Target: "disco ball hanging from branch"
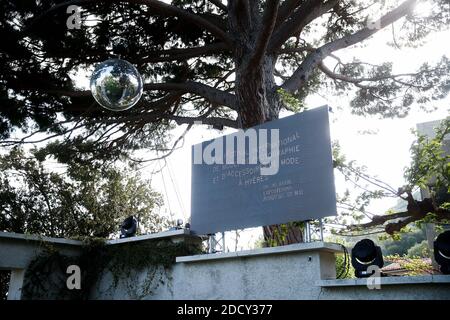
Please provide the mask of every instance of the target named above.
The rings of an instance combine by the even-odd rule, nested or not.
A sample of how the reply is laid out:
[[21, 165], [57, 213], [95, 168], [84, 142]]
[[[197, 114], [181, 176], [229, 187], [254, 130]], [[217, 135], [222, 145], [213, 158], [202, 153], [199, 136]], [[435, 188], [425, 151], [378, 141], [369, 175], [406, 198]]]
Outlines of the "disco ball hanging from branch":
[[141, 76], [135, 67], [127, 61], [120, 59], [110, 59], [98, 65], [93, 72], [90, 83], [90, 89], [95, 100], [104, 108], [114, 111], [121, 111], [126, 110], [134, 106], [140, 99], [143, 92], [143, 81]]
[[[91, 92], [95, 100], [103, 107], [109, 110], [116, 111], [121, 111], [126, 110], [134, 106], [141, 98], [143, 91], [143, 81], [141, 76], [137, 69], [132, 64], [125, 60], [118, 58], [114, 58], [105, 61], [97, 65], [91, 77], [90, 86]], [[126, 44], [122, 38], [113, 41], [113, 50], [117, 53], [123, 53], [126, 48]]]

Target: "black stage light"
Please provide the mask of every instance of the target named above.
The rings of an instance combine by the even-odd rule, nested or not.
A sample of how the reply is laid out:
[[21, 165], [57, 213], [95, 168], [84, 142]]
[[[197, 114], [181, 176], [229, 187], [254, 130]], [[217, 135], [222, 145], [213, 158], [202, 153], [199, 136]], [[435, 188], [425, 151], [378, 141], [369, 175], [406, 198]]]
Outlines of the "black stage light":
[[132, 216], [130, 216], [124, 220], [121, 226], [121, 233], [120, 238], [124, 238], [131, 237], [135, 236], [137, 229], [137, 220]]
[[435, 261], [439, 264], [441, 273], [446, 274], [450, 274], [450, 230], [440, 233], [434, 242], [434, 255]]
[[380, 247], [375, 245], [373, 241], [369, 239], [364, 239], [356, 243], [351, 252], [351, 259], [352, 265], [355, 270], [355, 276], [359, 278], [370, 277], [373, 273], [367, 271], [368, 267], [374, 265], [382, 268], [384, 264], [383, 258]]

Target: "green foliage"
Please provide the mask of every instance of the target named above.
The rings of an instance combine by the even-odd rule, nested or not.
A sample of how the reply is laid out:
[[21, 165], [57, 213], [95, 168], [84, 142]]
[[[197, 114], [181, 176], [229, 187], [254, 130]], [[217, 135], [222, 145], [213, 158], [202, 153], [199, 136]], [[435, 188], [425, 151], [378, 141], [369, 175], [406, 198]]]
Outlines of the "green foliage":
[[[138, 174], [126, 169], [119, 169], [110, 165], [101, 165], [95, 162], [78, 163], [74, 162], [57, 171], [52, 171], [42, 150], [33, 150], [30, 154], [19, 148], [13, 148], [10, 152], [0, 156], [0, 231], [34, 234], [56, 237], [63, 237], [93, 241], [95, 237], [106, 238], [118, 233], [120, 224], [127, 216], [134, 215], [139, 221], [140, 229], [137, 231], [143, 233], [160, 231], [168, 227], [168, 221], [153, 211], [162, 204], [162, 197], [150, 188], [148, 182], [141, 179]], [[8, 280], [2, 272], [1, 277], [0, 295], [5, 298]], [[65, 260], [56, 256], [53, 261], [54, 267]]]
[[[363, 74], [367, 78], [378, 78], [383, 80], [375, 86], [362, 86], [357, 90], [355, 99], [351, 101], [352, 112], [359, 115], [374, 114], [387, 118], [400, 117], [406, 117], [414, 103], [429, 111], [434, 110], [430, 106], [433, 101], [444, 98], [448, 93], [449, 89], [449, 85], [448, 81], [439, 81], [450, 72], [450, 60], [444, 56], [437, 64], [432, 66], [428, 63], [424, 63], [418, 70], [418, 76], [407, 80], [410, 90], [407, 90], [402, 97], [397, 96], [404, 86], [405, 77], [401, 77], [393, 78], [389, 76], [393, 74], [393, 67], [392, 63], [386, 62], [376, 66], [365, 64], [357, 61], [352, 64], [345, 65], [345, 69], [341, 71], [343, 74], [349, 73], [352, 77], [356, 74]], [[341, 88], [342, 91], [348, 93], [348, 85]]]
[[[364, 166], [359, 166], [353, 161], [348, 161], [342, 153], [338, 142], [333, 145], [333, 165], [343, 176], [346, 181], [355, 187], [352, 193], [349, 188], [342, 194], [336, 195], [341, 211], [338, 217], [325, 221], [346, 226], [351, 225], [350, 232], [364, 232], [368, 229], [381, 228], [384, 224], [384, 230], [389, 233], [393, 240], [401, 240], [401, 233], [405, 233], [410, 231], [409, 227], [412, 222], [420, 229], [424, 223], [445, 223], [450, 221], [450, 145], [449, 140], [444, 138], [450, 134], [450, 119], [444, 119], [436, 130], [434, 137], [430, 138], [423, 136], [418, 136], [417, 141], [411, 146], [412, 160], [411, 165], [405, 169], [405, 186], [398, 188], [393, 187], [374, 176], [370, 176]], [[367, 212], [367, 208], [373, 200], [385, 198], [386, 197], [397, 197], [405, 202], [405, 208], [398, 212], [390, 210], [383, 215], [376, 213]], [[419, 188], [430, 193], [423, 200], [417, 199]], [[405, 248], [395, 248], [394, 253], [406, 254]], [[361, 223], [368, 218], [373, 220], [367, 223]], [[339, 231], [333, 230], [336, 234]]]
[[[414, 252], [419, 252], [426, 244], [426, 236], [425, 229], [413, 226], [402, 231], [405, 232], [397, 233], [393, 236], [388, 235], [384, 233], [380, 234], [363, 235], [359, 236], [345, 237], [339, 235], [330, 237], [326, 240], [328, 241], [341, 244], [350, 250], [356, 243], [364, 238], [370, 239], [380, 246], [384, 255], [387, 256], [398, 255], [403, 256], [407, 255], [413, 257], [414, 255], [409, 255], [409, 251], [414, 247]], [[415, 256], [425, 257], [429, 257], [429, 255], [425, 255], [427, 252], [423, 251], [423, 255], [415, 254]]]
[[23, 233], [34, 233], [47, 236], [60, 237], [85, 237], [90, 236], [106, 238], [118, 232], [118, 228], [123, 219], [131, 215], [137, 217], [140, 222], [141, 231], [146, 232], [159, 231], [167, 226], [167, 222], [152, 211], [162, 203], [160, 195], [149, 188], [147, 181], [142, 180], [138, 174], [111, 166], [99, 167], [87, 163], [82, 165], [74, 163], [65, 167], [62, 172], [50, 171], [44, 160], [31, 154], [26, 153], [21, 149], [15, 148], [9, 153], [0, 157], [0, 230]]
[[405, 172], [405, 178], [408, 182], [410, 190], [415, 186], [417, 186], [425, 190], [429, 190], [433, 195], [438, 197], [437, 201], [442, 205], [449, 201], [450, 197], [446, 194], [450, 193], [450, 144], [443, 138], [450, 133], [450, 118], [442, 121], [441, 125], [437, 128], [435, 137], [431, 139], [424, 136], [419, 135], [415, 144], [411, 147], [412, 157], [412, 162]]
[[[23, 299], [88, 299], [91, 291], [101, 277], [109, 271], [114, 279], [107, 290], [112, 291], [120, 284], [124, 284], [130, 296], [137, 300], [150, 295], [161, 285], [165, 284], [164, 280], [170, 277], [168, 272], [174, 263], [176, 257], [200, 253], [201, 249], [197, 246], [181, 242], [176, 244], [169, 241], [147, 241], [143, 243], [129, 243], [111, 246], [103, 245], [101, 241], [96, 240], [85, 244], [80, 256], [66, 256], [50, 248], [30, 263], [27, 269], [22, 294]], [[82, 271], [81, 290], [67, 290], [66, 281], [67, 277], [66, 270], [69, 265], [78, 265]], [[146, 271], [145, 281], [137, 278], [140, 273]]]
[[[297, 233], [302, 236], [304, 228], [305, 223], [300, 221], [301, 222], [291, 222], [283, 224], [272, 226], [271, 231], [272, 235], [269, 239], [265, 239], [260, 245], [263, 247], [273, 247], [285, 245], [291, 243], [296, 243], [294, 242], [289, 242], [295, 240], [290, 238], [291, 233]], [[296, 242], [303, 241], [303, 239], [297, 239]]]
[[395, 263], [399, 263], [401, 267], [407, 270], [406, 275], [411, 276], [415, 276], [432, 273], [432, 266], [428, 263], [422, 259], [417, 257], [409, 258], [404, 256], [396, 255], [391, 255], [384, 258], [386, 262]]
[[[167, 140], [166, 131], [172, 128], [174, 116], [194, 118], [211, 111], [210, 115], [228, 120], [237, 118], [235, 112], [226, 106], [211, 102], [202, 94], [177, 89], [145, 90], [141, 101], [132, 109], [118, 113], [104, 110], [98, 106], [90, 95], [66, 94], [79, 89], [78, 75], [89, 74], [96, 64], [112, 57], [111, 41], [118, 37], [125, 39], [127, 47], [120, 56], [134, 64], [148, 83], [201, 83], [231, 94], [240, 85], [246, 85], [229, 79], [237, 79], [235, 72], [244, 60], [236, 54], [252, 50], [237, 50], [244, 46], [241, 39], [256, 40], [264, 1], [256, 1], [251, 10], [254, 24], [243, 30], [231, 29], [232, 21], [245, 18], [201, 0], [171, 1], [178, 13], [182, 10], [226, 34], [232, 44], [216, 50], [201, 49], [224, 44], [223, 38], [182, 15], [150, 9], [148, 5], [131, 1], [115, 2], [103, 5], [93, 1], [82, 1], [82, 25], [80, 29], [68, 30], [66, 26], [68, 15], [62, 0], [43, 1], [3, 1], [0, 6], [0, 34], [3, 40], [0, 44], [0, 95], [0, 142], [9, 145], [21, 142], [8, 140], [18, 133], [38, 132], [43, 134], [64, 136], [59, 146], [65, 153], [57, 152], [62, 159], [85, 158], [85, 153], [94, 158], [121, 158], [140, 148], [159, 149]], [[330, 55], [337, 62], [333, 71], [337, 76], [326, 75], [315, 66], [307, 72], [296, 94], [288, 96], [282, 91], [278, 93], [288, 109], [296, 112], [304, 110], [305, 99], [313, 94], [345, 95], [354, 101], [350, 104], [352, 112], [363, 115], [374, 114], [389, 117], [406, 115], [414, 102], [424, 107], [447, 94], [449, 87], [448, 74], [450, 63], [445, 57], [434, 65], [424, 64], [416, 72], [399, 76], [393, 75], [393, 66], [389, 61], [374, 65], [356, 59], [350, 62]], [[320, 45], [350, 35], [366, 27], [368, 16], [382, 16], [400, 4], [400, 0], [379, 2], [382, 6], [378, 10], [364, 1], [341, 1], [330, 10], [301, 28], [301, 32], [294, 32], [292, 15], [299, 13], [315, 15], [319, 10], [313, 6], [303, 13], [303, 8], [292, 8], [273, 34], [274, 40], [287, 29], [293, 31], [281, 47], [264, 55], [275, 64], [265, 74], [267, 85], [261, 92], [268, 97], [278, 90], [278, 80], [286, 81], [312, 51]], [[396, 36], [396, 47], [419, 45], [429, 33], [448, 29], [448, 0], [433, 0], [433, 9], [428, 17], [409, 13]], [[246, 43], [245, 47], [251, 48], [253, 43]]]
[[430, 257], [431, 253], [428, 245], [428, 241], [427, 240], [423, 240], [422, 242], [416, 244], [410, 248], [409, 248], [407, 252], [407, 256], [411, 258], [417, 257], [422, 258], [426, 258]]
[[0, 270], [0, 301], [2, 300], [6, 300], [7, 296], [8, 288], [9, 288], [10, 272], [9, 270]]
[[[106, 269], [112, 273], [113, 277], [112, 289], [120, 283], [124, 283], [129, 295], [136, 299], [140, 299], [151, 294], [161, 285], [165, 285], [164, 279], [170, 279], [170, 275], [168, 272], [173, 264], [175, 263], [176, 257], [202, 253], [201, 248], [183, 243], [173, 243], [169, 241], [161, 241], [157, 242], [147, 242], [138, 245], [132, 244], [126, 244], [107, 248], [106, 255]], [[139, 274], [146, 268], [146, 275], [144, 280], [140, 279]], [[136, 286], [137, 282], [141, 285]]]
[[306, 110], [307, 108], [305, 104], [298, 98], [291, 94], [281, 88], [277, 89], [277, 91], [278, 95], [279, 94], [280, 98], [283, 102], [286, 109], [295, 113], [298, 113]]
[[57, 297], [61, 299], [76, 299], [78, 295], [86, 294], [83, 283], [82, 290], [69, 290], [66, 285], [67, 274], [65, 273], [69, 265], [79, 265], [78, 259], [74, 257], [65, 256], [56, 251], [50, 251], [42, 254], [30, 262], [25, 274], [24, 280], [21, 293], [22, 293], [22, 300], [53, 299]]
[[355, 271], [351, 263], [351, 256], [349, 250], [351, 250], [351, 244], [343, 239], [342, 237], [331, 236], [331, 237], [325, 240], [327, 241], [340, 244], [344, 250], [344, 253], [340, 254], [335, 254], [336, 262], [336, 276], [338, 279], [355, 278]]
[[355, 278], [355, 271], [350, 261], [351, 257], [350, 255], [340, 254], [336, 254], [336, 274], [338, 279], [344, 279]]
[[397, 254], [402, 256], [408, 254], [409, 250], [419, 244], [426, 239], [425, 231], [423, 229], [419, 229], [415, 228], [416, 229], [408, 230], [409, 232], [398, 233], [395, 238], [387, 238], [379, 243], [381, 247], [384, 255], [393, 255]]

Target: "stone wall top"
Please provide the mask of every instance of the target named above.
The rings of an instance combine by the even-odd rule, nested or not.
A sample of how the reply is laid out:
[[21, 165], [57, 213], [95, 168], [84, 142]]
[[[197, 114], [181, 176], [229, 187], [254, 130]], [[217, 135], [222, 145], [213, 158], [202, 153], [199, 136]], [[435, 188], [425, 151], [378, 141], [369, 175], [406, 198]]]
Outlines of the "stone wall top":
[[[161, 240], [165, 238], [180, 239], [200, 239], [194, 235], [188, 230], [184, 229], [174, 230], [161, 232], [142, 235], [126, 238], [106, 240], [106, 245], [110, 245], [119, 244], [149, 240]], [[0, 244], [2, 240], [23, 241], [33, 241], [46, 242], [63, 245], [68, 245], [79, 246], [84, 245], [82, 241], [63, 238], [59, 238], [49, 237], [32, 234], [26, 234], [7, 232], [0, 232]]]
[[34, 234], [26, 234], [7, 232], [0, 232], [0, 244], [3, 240], [32, 241], [47, 242], [64, 245], [68, 245], [81, 246], [83, 241], [61, 238], [46, 237]]
[[261, 256], [266, 255], [283, 254], [299, 252], [317, 251], [332, 252], [338, 253], [343, 252], [342, 246], [334, 243], [320, 242], [311, 242], [309, 243], [302, 243], [283, 246], [257, 249], [234, 252], [221, 253], [207, 254], [179, 257], [175, 261], [179, 263], [190, 263], [211, 260], [233, 259], [247, 257]]
[[[450, 285], [450, 275], [427, 275], [423, 276], [402, 276], [380, 277], [380, 285], [391, 285], [414, 284], [431, 284], [433, 283], [446, 284]], [[320, 280], [316, 282], [317, 286], [330, 288], [335, 287], [363, 286], [367, 286], [367, 278], [360, 278], [358, 279], [347, 279], [325, 280]]]

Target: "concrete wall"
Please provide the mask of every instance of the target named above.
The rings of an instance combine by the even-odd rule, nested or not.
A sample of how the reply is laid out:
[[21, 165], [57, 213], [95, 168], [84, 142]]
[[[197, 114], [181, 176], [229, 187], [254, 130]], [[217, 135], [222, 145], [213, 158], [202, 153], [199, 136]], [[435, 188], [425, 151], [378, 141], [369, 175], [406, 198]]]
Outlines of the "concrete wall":
[[341, 280], [327, 281], [318, 281], [316, 284], [322, 287], [322, 291], [318, 299], [323, 299], [334, 300], [338, 299], [367, 300], [425, 300], [450, 300], [450, 276], [436, 275], [430, 276], [408, 276], [381, 278], [379, 289], [368, 290], [366, 279]]
[[26, 269], [32, 260], [38, 256], [50, 245], [55, 248], [64, 255], [72, 256], [80, 254], [82, 242], [73, 240], [42, 237], [34, 235], [28, 235], [4, 232], [0, 232], [0, 270], [11, 270], [10, 283], [8, 293], [8, 300], [21, 300], [21, 294]]
[[[21, 299], [22, 295], [22, 286], [27, 279], [24, 278], [27, 268], [32, 260], [48, 249], [55, 250], [66, 256], [76, 256], [82, 253], [83, 242], [75, 240], [67, 239], [44, 237], [36, 235], [21, 234], [5, 232], [0, 232], [0, 270], [11, 270], [10, 284], [8, 294], [8, 299], [13, 300]], [[158, 240], [169, 239], [174, 242], [178, 242], [182, 241], [188, 243], [197, 242], [201, 241], [198, 237], [191, 235], [189, 231], [185, 230], [175, 230], [155, 234], [151, 234], [122, 239], [110, 240], [106, 241], [106, 245], [119, 245], [123, 243], [129, 243]], [[54, 288], [53, 292], [46, 290], [45, 299], [52, 299], [57, 297], [58, 292], [58, 288]], [[65, 287], [65, 279], [54, 278], [46, 282], [46, 286], [52, 286], [55, 281], [62, 282], [61, 285]]]
[[[232, 253], [220, 253], [176, 258], [177, 262], [169, 270], [149, 268], [144, 270], [132, 270], [115, 285], [113, 275], [105, 272], [91, 290], [91, 299], [262, 299], [450, 299], [450, 276], [398, 277], [381, 278], [381, 289], [368, 290], [366, 279], [335, 280], [335, 254], [341, 253], [341, 247], [335, 244], [319, 242], [313, 242], [273, 248], [268, 248]], [[109, 245], [126, 242], [147, 241], [167, 237], [172, 238], [176, 241], [198, 241], [184, 230], [174, 232], [112, 241]], [[12, 247], [10, 243], [19, 240], [3, 241], [6, 236], [0, 237], [0, 258], [6, 250], [15, 250], [15, 254], [9, 254], [8, 258], [0, 259], [0, 267], [17, 266], [10, 261], [25, 261], [16, 257], [28, 252], [24, 243], [21, 247]], [[11, 287], [11, 298], [20, 298], [20, 273], [14, 273], [16, 279]], [[28, 241], [30, 248], [34, 246], [32, 241]], [[152, 289], [144, 292], [143, 288]], [[24, 268], [23, 262], [20, 270]]]
[[47, 248], [50, 244], [57, 249], [63, 254], [68, 255], [79, 255], [82, 242], [80, 241], [45, 237], [41, 237], [34, 235], [28, 235], [4, 232], [0, 232], [0, 269], [5, 270], [15, 270], [25, 269], [31, 261]]
[[138, 297], [144, 299], [211, 299], [215, 300], [228, 299], [370, 299], [450, 299], [450, 276], [399, 277], [381, 278], [380, 290], [368, 289], [366, 279], [335, 280], [335, 253], [341, 252], [338, 245], [317, 242], [233, 253], [223, 253], [178, 258], [177, 263], [165, 279], [165, 283], [157, 288], [151, 295], [139, 296], [139, 285], [146, 277], [146, 270], [136, 272], [132, 279], [125, 279], [115, 288], [111, 288], [112, 275], [105, 275], [92, 292], [92, 299], [134, 299]]
[[[319, 279], [335, 279], [334, 253], [340, 251], [339, 245], [318, 243], [299, 244], [275, 248], [267, 248], [236, 253], [221, 253], [177, 258], [177, 262], [164, 279], [164, 284], [160, 285], [153, 294], [141, 298], [145, 299], [316, 299], [320, 293], [320, 288], [313, 283]], [[139, 286], [146, 278], [148, 270], [143, 270], [133, 274], [129, 279], [123, 279], [116, 288], [111, 288], [112, 275], [108, 273], [104, 275], [92, 292], [92, 299], [133, 299], [139, 296]]]

